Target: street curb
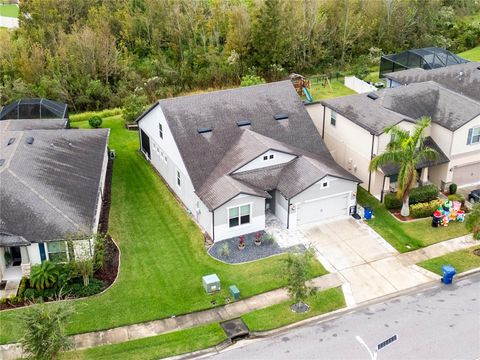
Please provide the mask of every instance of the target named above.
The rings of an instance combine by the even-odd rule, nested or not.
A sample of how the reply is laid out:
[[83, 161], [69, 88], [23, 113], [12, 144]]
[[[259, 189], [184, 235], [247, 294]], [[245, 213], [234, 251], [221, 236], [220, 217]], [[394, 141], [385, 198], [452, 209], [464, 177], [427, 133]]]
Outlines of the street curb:
[[[318, 322], [323, 322], [335, 319], [339, 317], [368, 307], [372, 305], [381, 303], [402, 296], [415, 293], [420, 293], [428, 289], [439, 286], [439, 281], [432, 280], [430, 282], [380, 297], [362, 302], [352, 307], [348, 307], [302, 320], [276, 329], [266, 331], [250, 333], [249, 339], [241, 340], [242, 344], [238, 342], [239, 347], [245, 346], [247, 343], [284, 333], [290, 330]], [[225, 341], [216, 346], [193, 352], [166, 358], [166, 360], [176, 360], [199, 359], [219, 353], [230, 347], [231, 348], [235, 343], [231, 342], [227, 345]], [[454, 280], [463, 279], [475, 274], [480, 273], [480, 268], [475, 268], [456, 275]]]

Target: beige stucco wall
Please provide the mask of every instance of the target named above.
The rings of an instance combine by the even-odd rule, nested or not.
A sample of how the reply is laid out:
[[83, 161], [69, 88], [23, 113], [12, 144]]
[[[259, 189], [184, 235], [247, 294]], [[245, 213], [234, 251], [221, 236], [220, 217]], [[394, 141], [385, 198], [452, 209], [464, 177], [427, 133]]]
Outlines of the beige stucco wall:
[[313, 103], [315, 104], [308, 104], [306, 105], [306, 109], [312, 119], [314, 124], [316, 127], [321, 137], [322, 133], [323, 119], [324, 107], [322, 104], [318, 103]]
[[480, 158], [480, 143], [467, 145], [467, 141], [468, 133], [469, 129], [473, 128], [480, 127], [480, 116], [477, 117], [454, 132], [454, 136], [453, 137], [451, 155], [457, 155], [469, 153], [476, 152], [478, 157]]

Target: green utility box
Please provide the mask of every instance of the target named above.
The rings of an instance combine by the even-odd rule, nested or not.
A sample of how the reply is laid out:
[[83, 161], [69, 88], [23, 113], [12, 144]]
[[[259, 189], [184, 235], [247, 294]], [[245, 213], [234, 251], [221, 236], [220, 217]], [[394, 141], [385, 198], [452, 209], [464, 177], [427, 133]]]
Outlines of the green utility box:
[[229, 289], [230, 289], [230, 293], [233, 299], [236, 301], [240, 299], [240, 292], [236, 285], [231, 285]]

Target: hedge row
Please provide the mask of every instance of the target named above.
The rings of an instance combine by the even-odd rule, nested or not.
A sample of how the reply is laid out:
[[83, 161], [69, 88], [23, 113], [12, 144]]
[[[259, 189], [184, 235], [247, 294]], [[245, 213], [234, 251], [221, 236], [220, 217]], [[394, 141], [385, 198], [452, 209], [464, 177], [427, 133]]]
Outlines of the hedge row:
[[439, 199], [434, 200], [429, 202], [421, 203], [414, 204], [410, 206], [410, 216], [414, 218], [423, 218], [432, 216], [432, 215], [439, 206], [441, 206], [444, 201]]
[[[439, 189], [434, 185], [425, 185], [412, 189], [409, 201], [410, 205], [425, 202], [429, 202], [438, 198], [439, 193]], [[395, 193], [389, 193], [384, 196], [384, 203], [387, 209], [400, 209], [402, 206], [402, 201], [398, 199]]]
[[91, 117], [96, 116], [97, 116], [103, 119], [104, 118], [122, 114], [122, 110], [119, 108], [116, 108], [112, 109], [108, 109], [100, 111], [93, 111], [85, 112], [77, 114], [72, 114], [69, 116], [70, 122], [88, 121]]

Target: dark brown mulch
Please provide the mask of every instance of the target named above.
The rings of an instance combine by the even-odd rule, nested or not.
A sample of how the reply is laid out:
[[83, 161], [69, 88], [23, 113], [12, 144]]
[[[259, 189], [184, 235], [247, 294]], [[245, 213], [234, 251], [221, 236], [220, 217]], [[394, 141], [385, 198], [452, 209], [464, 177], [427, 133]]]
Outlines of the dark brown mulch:
[[402, 221], [406, 221], [417, 220], [417, 219], [410, 217], [405, 217], [401, 215], [400, 211], [396, 210], [389, 210], [395, 217]]
[[105, 241], [105, 261], [104, 265], [102, 269], [96, 271], [94, 277], [104, 282], [104, 288], [108, 287], [114, 282], [118, 272], [119, 268], [119, 250], [109, 235], [107, 235]]
[[476, 248], [478, 249], [474, 249], [473, 252], [474, 255], [480, 256], [480, 248]]
[[105, 186], [101, 212], [100, 216], [98, 232], [105, 235], [108, 231], [109, 221], [109, 214], [111, 202], [111, 188], [112, 182], [113, 164], [113, 160], [109, 158], [108, 162], [105, 182]]

